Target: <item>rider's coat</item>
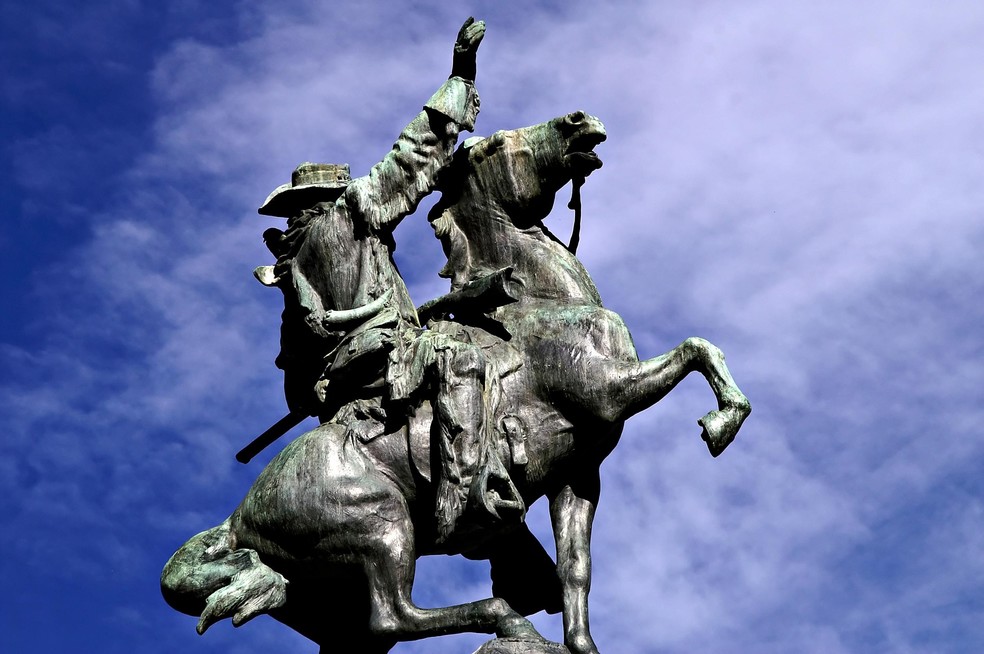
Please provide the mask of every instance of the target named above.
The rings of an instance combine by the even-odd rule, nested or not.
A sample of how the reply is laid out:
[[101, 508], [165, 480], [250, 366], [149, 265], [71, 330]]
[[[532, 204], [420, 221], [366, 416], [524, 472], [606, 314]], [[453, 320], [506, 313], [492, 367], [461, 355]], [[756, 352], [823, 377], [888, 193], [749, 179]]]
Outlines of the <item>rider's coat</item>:
[[[318, 204], [290, 220], [284, 238], [292, 246], [274, 269], [286, 296], [280, 356], [276, 362], [285, 372], [285, 391], [291, 411], [305, 411], [322, 419], [362, 425], [352, 436], [371, 439], [389, 424], [391, 402], [405, 408], [425, 386], [431, 392], [439, 431], [432, 446], [438, 450], [441, 463], [435, 512], [440, 539], [449, 537], [469, 502], [469, 493], [483, 499], [490, 473], [503, 480], [494, 499], [520, 516], [524, 507], [494, 450], [495, 427], [489, 423], [487, 381], [498, 377], [479, 345], [433, 330], [422, 330], [415, 307], [393, 259], [393, 230], [436, 186], [438, 173], [451, 159], [460, 130], [473, 128], [480, 101], [472, 83], [453, 76], [431, 97], [420, 114], [405, 128], [392, 149], [367, 175], [352, 181], [337, 200]], [[383, 306], [350, 324], [338, 325], [328, 319], [332, 312], [354, 309], [381, 302]], [[471, 479], [483, 479], [475, 490]]]
[[[300, 244], [278, 268], [289, 262], [289, 282], [294, 293], [288, 292], [282, 331], [281, 353], [276, 363], [285, 371], [285, 390], [289, 407], [294, 410], [316, 407], [313, 388], [330, 361], [312, 361], [312, 351], [329, 354], [360, 325], [323, 326], [321, 319], [327, 311], [352, 309], [368, 304], [393, 289], [385, 308], [361, 331], [370, 333], [362, 339], [369, 344], [388, 344], [388, 334], [372, 330], [419, 328], [416, 310], [393, 259], [393, 230], [435, 186], [437, 173], [451, 157], [460, 130], [472, 130], [480, 102], [473, 84], [455, 76], [446, 81], [425, 105], [423, 111], [403, 130], [390, 152], [363, 177], [354, 179], [334, 203], [323, 203], [288, 222], [287, 239]], [[346, 342], [349, 358], [361, 358], [352, 349]]]

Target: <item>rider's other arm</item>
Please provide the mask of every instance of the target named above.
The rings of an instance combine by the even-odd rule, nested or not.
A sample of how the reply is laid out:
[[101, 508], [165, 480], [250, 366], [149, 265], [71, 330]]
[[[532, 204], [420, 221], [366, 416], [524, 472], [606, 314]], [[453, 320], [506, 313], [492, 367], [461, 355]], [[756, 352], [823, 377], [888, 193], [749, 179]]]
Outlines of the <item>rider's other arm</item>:
[[402, 132], [393, 147], [383, 160], [373, 166], [368, 175], [354, 180], [345, 191], [345, 203], [374, 230], [394, 229], [400, 220], [414, 211], [421, 200], [434, 189], [437, 174], [452, 156], [459, 132], [463, 129], [472, 130], [478, 112], [479, 100], [473, 84], [457, 77], [451, 77], [429, 100], [422, 111]]
[[474, 86], [477, 50], [484, 37], [485, 23], [469, 17], [461, 27], [455, 43], [451, 76], [424, 106], [423, 110], [404, 130], [391, 150], [381, 162], [375, 165], [367, 176], [354, 180], [346, 191], [345, 200], [355, 216], [362, 217], [371, 230], [394, 229], [401, 219], [415, 210], [421, 199], [433, 190], [438, 173], [451, 157], [460, 130], [473, 130], [479, 107], [479, 98]]

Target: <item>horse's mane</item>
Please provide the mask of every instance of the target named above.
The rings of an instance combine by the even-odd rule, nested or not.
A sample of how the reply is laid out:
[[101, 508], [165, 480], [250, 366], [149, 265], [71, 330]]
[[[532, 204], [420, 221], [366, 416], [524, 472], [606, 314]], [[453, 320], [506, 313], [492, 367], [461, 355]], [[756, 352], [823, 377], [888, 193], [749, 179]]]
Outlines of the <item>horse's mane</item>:
[[461, 200], [469, 167], [469, 150], [473, 142], [471, 138], [459, 146], [449, 162], [439, 173], [435, 187], [435, 191], [440, 191], [441, 196], [428, 213], [427, 218], [435, 231], [436, 237], [440, 239], [450, 234], [455, 221], [455, 208]]

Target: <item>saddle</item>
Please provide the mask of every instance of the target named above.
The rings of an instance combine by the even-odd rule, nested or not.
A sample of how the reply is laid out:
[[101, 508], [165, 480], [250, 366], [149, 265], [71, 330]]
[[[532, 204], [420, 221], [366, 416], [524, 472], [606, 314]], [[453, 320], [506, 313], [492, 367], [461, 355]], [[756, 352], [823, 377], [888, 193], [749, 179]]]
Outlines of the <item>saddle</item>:
[[[523, 366], [522, 354], [508, 343], [509, 334], [489, 326], [488, 311], [515, 300], [508, 290], [511, 270], [504, 268], [422, 308], [429, 328], [421, 329], [410, 325], [394, 310], [385, 310], [351, 331], [326, 357], [327, 367], [318, 392], [322, 398], [344, 399], [331, 414], [330, 422], [346, 425], [348, 436], [365, 443], [408, 424], [410, 455], [418, 472], [436, 486], [435, 513], [439, 543], [452, 535], [488, 528], [490, 522], [521, 522], [526, 508], [508, 472], [513, 465], [525, 465], [525, 427], [517, 416], [505, 415], [501, 379]], [[482, 392], [481, 417], [468, 408], [473, 400], [452, 400], [462, 390], [436, 392], [436, 384]], [[485, 366], [484, 374], [468, 372], [470, 363], [458, 371], [459, 361], [470, 361], [478, 349]], [[331, 386], [340, 386], [340, 396], [328, 391]], [[482, 326], [464, 324], [478, 319]]]

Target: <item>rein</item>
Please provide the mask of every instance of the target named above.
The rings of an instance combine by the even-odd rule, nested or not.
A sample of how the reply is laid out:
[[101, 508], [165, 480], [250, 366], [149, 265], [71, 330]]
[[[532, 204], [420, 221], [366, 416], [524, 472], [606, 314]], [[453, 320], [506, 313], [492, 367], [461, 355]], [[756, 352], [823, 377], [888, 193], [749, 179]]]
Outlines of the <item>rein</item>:
[[572, 254], [576, 254], [576, 251], [579, 244], [581, 225], [581, 199], [580, 190], [585, 181], [585, 177], [574, 177], [572, 180], [572, 196], [567, 208], [574, 210], [575, 214], [571, 237], [567, 248]]

